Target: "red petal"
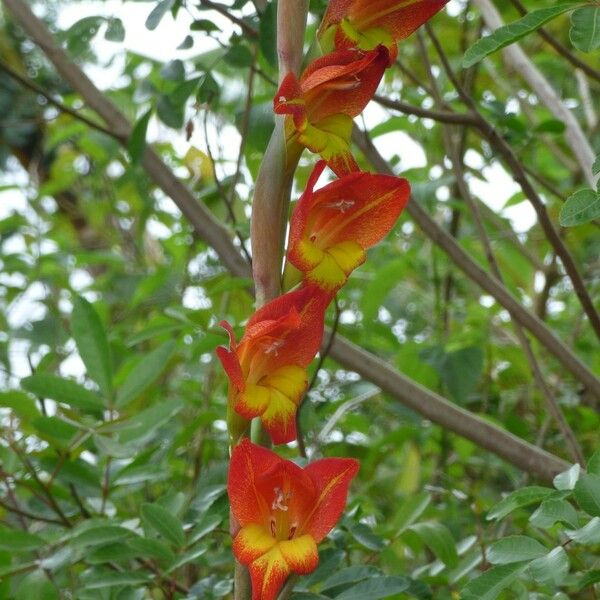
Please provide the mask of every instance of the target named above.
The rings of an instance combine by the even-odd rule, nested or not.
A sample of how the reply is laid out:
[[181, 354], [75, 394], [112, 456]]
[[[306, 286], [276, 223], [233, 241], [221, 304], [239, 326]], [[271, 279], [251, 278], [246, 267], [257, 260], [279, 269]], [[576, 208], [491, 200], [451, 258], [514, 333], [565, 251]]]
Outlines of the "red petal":
[[396, 0], [392, 2], [388, 0], [355, 0], [350, 10], [350, 18], [358, 29], [363, 30], [375, 27], [383, 27], [390, 31], [395, 40], [401, 40], [407, 37], [444, 7], [448, 0]]
[[281, 552], [278, 545], [267, 553], [250, 564], [249, 568], [252, 584], [252, 600], [275, 600], [279, 591], [290, 573], [290, 569]]
[[366, 53], [345, 49], [334, 51], [310, 63], [303, 73], [299, 82], [306, 105], [306, 110], [309, 122], [315, 123], [331, 115], [341, 113], [354, 117], [360, 114], [373, 96], [388, 63], [390, 53], [381, 46]]
[[400, 40], [406, 38], [441, 9], [449, 0], [331, 0], [324, 16], [320, 29], [320, 35], [326, 31], [329, 27], [338, 23], [344, 18], [348, 18], [356, 29], [362, 31], [376, 27], [384, 27], [391, 33], [395, 40]]
[[306, 120], [306, 109], [305, 102], [302, 95], [302, 90], [294, 74], [289, 72], [282, 82], [280, 87], [275, 96], [274, 101], [274, 112], [277, 114], [288, 114], [293, 116], [295, 127], [301, 130]]
[[303, 260], [298, 250], [301, 239], [311, 239], [318, 248], [325, 249], [341, 241], [351, 240], [359, 244], [365, 249], [375, 244], [389, 232], [410, 197], [410, 186], [406, 180], [391, 176], [370, 174], [361, 172], [348, 175], [331, 183], [315, 192], [309, 188], [300, 199], [293, 213], [290, 226], [290, 237], [288, 259], [299, 269], [303, 269]]
[[[254, 334], [261, 323], [278, 323], [278, 328], [269, 329], [269, 335], [278, 338], [279, 342], [284, 342], [269, 356], [269, 370], [274, 370], [282, 366], [292, 364], [305, 367], [312, 361], [321, 344], [323, 333], [325, 310], [331, 298], [324, 294], [316, 287], [304, 287], [278, 297], [254, 313], [248, 322], [247, 329], [253, 332], [253, 343], [261, 345], [260, 339]], [[291, 319], [294, 314], [296, 319]]]
[[270, 507], [264, 497], [258, 490], [256, 484], [257, 476], [271, 471], [286, 462], [273, 452], [262, 447], [253, 444], [246, 438], [233, 449], [228, 474], [228, 493], [232, 511], [242, 527], [253, 523], [270, 527]]
[[236, 351], [236, 343], [234, 331], [229, 323], [223, 320], [219, 324], [228, 332], [229, 340], [229, 350], [221, 346], [216, 349], [217, 356], [220, 360], [225, 371], [231, 382], [239, 392], [244, 389], [244, 380], [242, 371]]
[[311, 478], [318, 492], [318, 496], [308, 520], [302, 527], [302, 532], [310, 534], [318, 544], [331, 530], [339, 519], [344, 509], [346, 503], [349, 485], [359, 469], [359, 464], [357, 460], [346, 458], [328, 458], [313, 462], [304, 469], [305, 473]]

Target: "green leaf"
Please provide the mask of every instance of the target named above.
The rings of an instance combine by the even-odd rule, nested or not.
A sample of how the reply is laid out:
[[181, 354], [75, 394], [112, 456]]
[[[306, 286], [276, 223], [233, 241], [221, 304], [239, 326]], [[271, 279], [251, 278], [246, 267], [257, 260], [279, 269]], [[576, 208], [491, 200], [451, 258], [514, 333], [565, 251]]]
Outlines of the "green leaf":
[[198, 19], [194, 21], [190, 26], [190, 30], [194, 31], [198, 31], [211, 32], [220, 31], [219, 27], [211, 20], [207, 19]]
[[137, 414], [133, 417], [122, 423], [115, 423], [113, 427], [119, 433], [119, 441], [124, 444], [130, 442], [143, 440], [147, 439], [154, 434], [155, 430], [164, 424], [178, 412], [182, 408], [182, 404], [180, 400], [173, 400], [171, 401], [164, 401], [153, 406]]
[[123, 407], [136, 398], [158, 379], [166, 367], [176, 347], [176, 342], [171, 340], [158, 347], [141, 360], [131, 371], [117, 393], [116, 403], [118, 407]]
[[125, 30], [121, 19], [116, 17], [112, 17], [108, 19], [107, 28], [104, 36], [106, 40], [114, 42], [123, 42], [125, 38]]
[[598, 155], [595, 160], [592, 167], [592, 171], [593, 175], [596, 175], [600, 173], [600, 155]]
[[600, 193], [590, 189], [583, 189], [570, 196], [560, 210], [559, 219], [560, 225], [564, 227], [577, 226], [592, 221], [600, 216]]
[[137, 572], [133, 571], [121, 572], [110, 571], [105, 569], [97, 569], [81, 579], [86, 590], [97, 589], [129, 585], [136, 585], [148, 583], [152, 579], [152, 575], [142, 572]]
[[600, 517], [594, 517], [583, 527], [577, 530], [566, 530], [565, 532], [570, 538], [579, 543], [584, 544], [600, 544]]
[[74, 381], [49, 374], [42, 373], [38, 373], [21, 380], [21, 386], [26, 390], [41, 398], [45, 398], [87, 411], [96, 412], [103, 409], [103, 404], [101, 399], [97, 395]]
[[104, 395], [109, 399], [112, 395], [112, 371], [110, 351], [107, 338], [99, 316], [92, 305], [82, 297], [75, 297], [72, 318], [72, 333], [82, 360], [86, 367], [89, 376], [96, 381]]
[[569, 35], [571, 42], [578, 50], [588, 53], [600, 48], [600, 7], [589, 6], [576, 9], [571, 16], [571, 27]]
[[412, 525], [409, 529], [415, 532], [421, 540], [435, 555], [439, 559], [448, 567], [455, 567], [458, 563], [458, 556], [455, 542], [450, 532], [445, 526], [440, 523], [434, 522], [424, 522]]
[[536, 30], [563, 13], [573, 9], [575, 4], [571, 3], [561, 4], [543, 8], [532, 11], [520, 19], [497, 29], [490, 35], [479, 40], [466, 51], [462, 63], [464, 68], [470, 67], [489, 55], [515, 42]]
[[76, 535], [70, 540], [70, 544], [76, 547], [81, 547], [103, 545], [130, 537], [135, 535], [131, 530], [117, 525], [101, 525], [89, 528]]
[[175, 555], [167, 545], [160, 540], [136, 537], [127, 541], [127, 545], [137, 552], [141, 556], [154, 558], [166, 564], [172, 563], [175, 559]]
[[21, 419], [25, 421], [30, 421], [40, 416], [40, 414], [35, 401], [28, 395], [20, 391], [14, 390], [4, 392], [0, 392], [0, 407], [10, 409]]
[[587, 472], [596, 475], [600, 475], [600, 448], [589, 458], [587, 465]]
[[568, 573], [569, 569], [569, 560], [567, 554], [562, 546], [558, 546], [545, 556], [532, 561], [528, 566], [528, 570], [535, 580], [541, 583], [547, 583], [557, 586], [561, 584]]
[[253, 57], [251, 52], [248, 47], [242, 44], [238, 44], [230, 47], [222, 59], [229, 65], [236, 68], [240, 68], [249, 67], [253, 61]]
[[259, 44], [261, 52], [271, 67], [276, 68], [277, 64], [276, 31], [276, 12], [277, 6], [276, 2], [270, 2], [266, 7], [260, 17], [259, 34]]
[[74, 437], [78, 433], [78, 429], [71, 424], [58, 417], [54, 416], [49, 417], [45, 416], [41, 416], [32, 421], [32, 424], [43, 438], [60, 444], [67, 445], [71, 443]]
[[139, 163], [143, 155], [146, 144], [147, 127], [153, 112], [153, 108], [151, 108], [145, 112], [135, 124], [132, 130], [132, 132], [128, 141], [128, 150], [132, 163], [135, 164]]
[[320, 587], [320, 590], [323, 591], [334, 588], [341, 585], [345, 585], [358, 582], [363, 580], [380, 574], [380, 571], [376, 567], [364, 565], [357, 565], [344, 568], [338, 571], [324, 581]]
[[29, 552], [46, 545], [46, 542], [39, 536], [23, 531], [10, 528], [4, 525], [0, 524], [0, 550], [6, 550], [17, 553], [22, 552]]
[[184, 109], [183, 105], [177, 106], [172, 100], [170, 95], [162, 94], [158, 97], [156, 107], [158, 116], [163, 123], [174, 129], [180, 129], [183, 127], [184, 115]]
[[145, 21], [145, 25], [147, 29], [152, 30], [156, 29], [162, 19], [167, 12], [172, 6], [175, 0], [160, 0], [152, 10]]
[[532, 525], [544, 529], [551, 527], [558, 522], [562, 522], [574, 527], [578, 527], [578, 519], [576, 510], [570, 503], [565, 500], [553, 499], [547, 499], [540, 506], [531, 516], [529, 520]]
[[368, 526], [362, 523], [359, 523], [350, 527], [349, 530], [355, 540], [365, 547], [373, 551], [381, 551], [386, 545], [382, 538], [374, 534]]
[[511, 493], [491, 508], [487, 515], [487, 520], [498, 520], [503, 518], [518, 508], [524, 507], [542, 500], [555, 492], [551, 489], [538, 486], [530, 486], [515, 491]]
[[395, 595], [409, 589], [411, 585], [411, 581], [408, 577], [390, 576], [384, 576], [373, 578], [363, 581], [352, 587], [342, 592], [340, 595], [336, 596], [336, 600], [365, 600], [366, 597], [370, 600], [377, 600]]
[[546, 548], [536, 540], [528, 536], [514, 535], [498, 540], [490, 546], [487, 552], [487, 559], [490, 563], [501, 565], [514, 563], [538, 558], [544, 556], [547, 552]]
[[470, 581], [462, 590], [461, 595], [461, 600], [497, 600], [500, 592], [513, 583], [520, 574], [526, 569], [528, 562], [521, 562], [496, 566], [486, 571], [481, 575]]
[[145, 503], [141, 507], [141, 515], [144, 522], [158, 533], [177, 547], [182, 547], [185, 543], [185, 536], [181, 522], [173, 515], [160, 505]]
[[215, 529], [221, 523], [222, 519], [221, 515], [213, 514], [210, 515], [205, 513], [196, 524], [191, 532], [189, 541], [190, 545], [194, 543]]
[[14, 596], [15, 600], [59, 600], [59, 594], [56, 588], [41, 569], [28, 574], [21, 580]]
[[172, 81], [182, 81], [185, 77], [185, 68], [183, 62], [179, 59], [175, 59], [166, 63], [160, 70], [160, 75], [165, 79]]
[[578, 480], [581, 473], [581, 469], [580, 464], [576, 463], [568, 469], [554, 477], [553, 482], [556, 489], [564, 491], [573, 490]]
[[416, 521], [423, 513], [431, 502], [431, 494], [425, 492], [421, 492], [413, 496], [410, 496], [402, 505], [397, 514], [394, 520], [394, 525], [397, 530], [397, 536]]
[[188, 49], [192, 48], [194, 43], [193, 37], [189, 35], [186, 35], [186, 36], [179, 46], [178, 45], [177, 50], [181, 50]]
[[600, 475], [592, 474], [588, 473], [581, 476], [574, 488], [574, 496], [581, 509], [588, 513], [591, 516], [600, 516]]

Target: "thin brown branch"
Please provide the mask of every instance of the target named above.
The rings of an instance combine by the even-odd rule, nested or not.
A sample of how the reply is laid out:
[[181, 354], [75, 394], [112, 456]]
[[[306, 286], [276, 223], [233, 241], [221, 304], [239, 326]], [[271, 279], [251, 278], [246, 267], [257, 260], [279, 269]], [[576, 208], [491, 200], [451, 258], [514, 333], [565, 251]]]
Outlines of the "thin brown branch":
[[426, 25], [426, 30], [439, 56], [445, 71], [461, 98], [472, 112], [478, 119], [478, 127], [490, 141], [502, 156], [512, 172], [515, 179], [519, 184], [532, 205], [538, 217], [539, 222], [548, 240], [560, 259], [592, 328], [600, 340], [600, 315], [596, 310], [575, 261], [555, 228], [549, 216], [544, 203], [524, 171], [520, 161], [504, 138], [487, 121], [479, 112], [473, 100], [465, 91], [452, 70], [446, 55], [439, 41], [430, 27]]
[[[464, 249], [442, 228], [430, 216], [421, 205], [412, 200], [407, 206], [406, 210], [417, 224], [434, 243], [439, 246], [458, 267], [473, 281], [489, 294], [511, 314], [512, 318], [516, 320], [540, 341], [546, 349], [558, 359], [595, 397], [600, 398], [600, 381], [563, 341], [558, 338], [544, 323], [524, 307], [520, 303], [496, 278], [492, 276], [470, 257]], [[387, 163], [379, 153], [365, 132], [356, 129], [353, 133], [353, 140], [359, 147], [367, 159], [378, 172], [389, 174], [394, 174]]]
[[228, 6], [209, 0], [199, 0], [201, 6], [215, 11], [224, 16], [233, 23], [239, 26], [246, 35], [252, 38], [258, 38], [258, 31], [243, 19], [238, 17], [231, 12]]

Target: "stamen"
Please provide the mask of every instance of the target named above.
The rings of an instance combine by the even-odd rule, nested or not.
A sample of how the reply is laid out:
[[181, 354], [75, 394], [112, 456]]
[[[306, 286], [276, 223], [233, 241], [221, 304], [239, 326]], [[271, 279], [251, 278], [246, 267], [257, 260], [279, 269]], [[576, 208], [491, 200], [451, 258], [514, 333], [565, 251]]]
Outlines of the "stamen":
[[355, 202], [354, 200], [347, 200], [343, 199], [336, 202], [329, 203], [324, 205], [327, 208], [331, 208], [336, 209], [343, 213], [354, 206]]
[[278, 509], [283, 511], [287, 511], [289, 507], [284, 503], [292, 494], [284, 494], [281, 488], [277, 487], [273, 489], [275, 493], [275, 498], [270, 509], [274, 510]]
[[272, 517], [270, 521], [270, 523], [271, 533], [274, 538], [277, 538], [276, 523], [275, 519]]
[[295, 524], [290, 527], [290, 529], [288, 539], [289, 540], [291, 540], [294, 536], [297, 529], [297, 525]]
[[276, 356], [278, 356], [278, 349], [282, 347], [284, 344], [284, 340], [274, 340], [274, 341], [267, 345], [264, 351], [267, 355], [272, 353]]

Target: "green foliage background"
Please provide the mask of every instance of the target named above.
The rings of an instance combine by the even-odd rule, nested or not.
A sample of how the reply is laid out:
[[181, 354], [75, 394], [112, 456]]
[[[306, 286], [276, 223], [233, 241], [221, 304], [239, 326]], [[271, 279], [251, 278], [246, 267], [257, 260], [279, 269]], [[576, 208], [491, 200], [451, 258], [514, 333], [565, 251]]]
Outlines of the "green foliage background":
[[[159, 132], [155, 149], [202, 203], [247, 246], [253, 183], [273, 125], [271, 103], [276, 87], [275, 4], [238, 0], [220, 6], [246, 25], [223, 28], [208, 2], [139, 2], [139, 14], [149, 30], [188, 11], [194, 18], [180, 48], [195, 50], [191, 58], [157, 61], [126, 51], [122, 43], [129, 24], [118, 16], [87, 16], [65, 31], [54, 24], [68, 2], [34, 3], [72, 57], [85, 68], [108, 68], [94, 52], [93, 40], [103, 37], [119, 49], [119, 75], [106, 93], [136, 126], [125, 149], [113, 137], [57, 108], [0, 68], [0, 191], [22, 202], [0, 220], [0, 519], [0, 599], [124, 600], [232, 597], [232, 569], [226, 493], [227, 439], [224, 418], [228, 383], [213, 351], [227, 340], [217, 321], [226, 317], [239, 331], [254, 307], [246, 279], [232, 277], [173, 204], [149, 181], [142, 159], [147, 131]], [[321, 547], [319, 570], [296, 581], [296, 600], [380, 598], [596, 598], [600, 576], [600, 456], [595, 454], [586, 472], [575, 467], [549, 485], [403, 406], [399, 401], [326, 356], [302, 412], [302, 429], [313, 456], [354, 456], [362, 462], [344, 519]], [[339, 314], [328, 313], [329, 325], [417, 382], [569, 462], [575, 462], [533, 379], [507, 312], [458, 269], [406, 215], [339, 294]], [[480, 13], [467, 2], [454, 2], [431, 22], [449, 63], [483, 116], [510, 145], [542, 195], [555, 226], [566, 198], [586, 188], [585, 217], [577, 205], [561, 233], [597, 306], [600, 278], [597, 191], [588, 187], [565, 141], [564, 127], [495, 53], [463, 70], [463, 54], [481, 35]], [[498, 165], [498, 153], [470, 127], [445, 124], [380, 106], [370, 136], [392, 148], [390, 166], [413, 182], [413, 198], [487, 271], [486, 257], [458, 181], [463, 170], [472, 189], [486, 175], [480, 166]], [[506, 286], [528, 311], [536, 313], [596, 374], [600, 374], [599, 343], [542, 229], [536, 224], [526, 231], [476, 199]], [[414, 36], [401, 43], [399, 63], [388, 72], [378, 94], [418, 108], [463, 114], [465, 109], [427, 35]], [[0, 24], [1, 64], [93, 122], [101, 122], [60, 77], [5, 11]], [[600, 436], [599, 401], [532, 338], [543, 376], [586, 457], [595, 453]], [[586, 94], [598, 98], [600, 81], [588, 75], [578, 80], [572, 65], [537, 34], [535, 26], [521, 40], [528, 56], [569, 104], [597, 154], [600, 150], [600, 127], [586, 114]], [[600, 68], [597, 35], [586, 29], [600, 11], [593, 1], [579, 13], [559, 11], [543, 26], [571, 52], [597, 73]], [[426, 166], [404, 170], [401, 131], [424, 148]], [[240, 155], [222, 149], [223, 133], [235, 127], [241, 135]], [[325, 2], [311, 2], [307, 42], [313, 39]], [[301, 190], [315, 158], [305, 155], [298, 172], [295, 191]], [[507, 22], [520, 18], [512, 3], [497, 2]], [[182, 142], [195, 131], [204, 144], [181, 153]], [[449, 158], [448, 143], [455, 144], [461, 158], [460, 171]], [[518, 191], [505, 206], [526, 205], [526, 197]], [[216, 50], [202, 51], [208, 38], [220, 40]], [[579, 27], [569, 38], [569, 18]]]

